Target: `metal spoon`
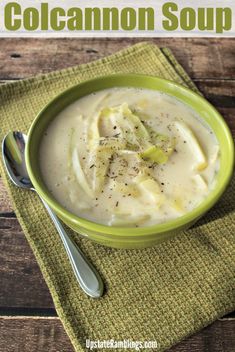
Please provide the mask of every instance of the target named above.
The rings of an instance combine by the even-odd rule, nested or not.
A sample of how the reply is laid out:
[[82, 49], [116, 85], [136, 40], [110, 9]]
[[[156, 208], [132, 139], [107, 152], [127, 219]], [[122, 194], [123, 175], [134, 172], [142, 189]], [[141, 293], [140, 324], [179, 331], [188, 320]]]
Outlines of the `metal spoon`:
[[[81, 287], [86, 294], [94, 298], [102, 297], [103, 292], [103, 283], [99, 274], [72, 240], [66, 232], [58, 218], [43, 199], [39, 196], [48, 212], [59, 234], [64, 246], [76, 277]], [[25, 145], [27, 141], [27, 136], [20, 132], [10, 132], [5, 137], [2, 143], [2, 155], [4, 164], [11, 181], [18, 187], [31, 190], [36, 191], [33, 186], [28, 175], [25, 163]]]

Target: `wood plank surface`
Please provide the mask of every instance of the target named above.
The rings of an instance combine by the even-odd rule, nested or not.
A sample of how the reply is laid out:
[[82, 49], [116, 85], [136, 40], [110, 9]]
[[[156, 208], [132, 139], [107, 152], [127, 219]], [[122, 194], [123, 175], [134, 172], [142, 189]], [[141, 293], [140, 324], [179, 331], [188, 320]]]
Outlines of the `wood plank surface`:
[[[23, 351], [46, 351], [73, 352], [72, 347], [56, 314], [50, 294], [30, 248], [16, 218], [7, 193], [0, 178], [0, 324], [0, 352]], [[113, 53], [132, 44], [145, 40], [132, 38], [98, 39], [0, 39], [0, 83], [4, 83], [22, 78], [26, 78], [39, 73], [44, 73], [97, 59]], [[201, 39], [162, 38], [160, 39], [147, 39], [158, 45], [171, 48], [176, 57], [189, 74], [206, 97], [223, 115], [235, 135], [235, 39]], [[169, 350], [171, 352], [235, 352], [235, 312], [208, 327]]]
[[54, 307], [50, 294], [40, 271], [36, 261], [16, 218], [10, 216], [0, 218], [0, 278], [1, 282], [0, 295], [0, 315], [1, 313], [1, 309], [9, 307], [17, 307], [38, 308], [42, 309]]
[[[228, 124], [234, 136], [235, 136], [235, 80], [217, 80], [212, 79], [208, 80], [194, 80], [194, 81], [199, 89], [204, 95], [208, 101], [212, 103], [218, 110], [222, 115]], [[234, 57], [235, 60], [235, 54]]]
[[228, 38], [224, 39], [216, 38], [207, 39], [199, 38], [194, 39], [190, 38], [153, 38], [149, 39], [125, 38], [109, 39], [111, 38], [75, 39], [18, 39], [13, 38], [9, 39], [0, 39], [0, 79], [16, 79], [28, 77], [39, 73], [43, 73], [91, 61], [112, 54], [117, 51], [135, 43], [142, 41], [152, 42], [161, 47], [165, 46], [169, 47], [188, 73], [192, 78], [235, 79], [235, 62], [234, 58], [235, 38]]
[[[34, 351], [41, 352], [73, 352], [73, 348], [58, 318], [26, 317], [0, 317], [0, 352], [30, 352]], [[217, 321], [206, 329], [184, 340], [184, 341], [168, 350], [170, 352], [206, 352], [210, 351], [215, 352], [234, 352], [235, 340], [234, 330], [235, 328], [235, 323]]]
[[74, 351], [69, 339], [65, 332], [59, 318], [53, 318], [9, 317], [0, 317], [0, 352], [70, 352]]

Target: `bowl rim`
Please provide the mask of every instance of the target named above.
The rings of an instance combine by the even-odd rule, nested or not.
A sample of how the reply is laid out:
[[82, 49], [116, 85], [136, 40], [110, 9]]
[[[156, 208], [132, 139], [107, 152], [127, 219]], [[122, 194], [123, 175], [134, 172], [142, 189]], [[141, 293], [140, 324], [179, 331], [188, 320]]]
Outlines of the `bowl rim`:
[[[234, 145], [232, 136], [228, 126], [220, 113], [205, 98], [186, 87], [173, 81], [168, 80], [155, 76], [140, 74], [127, 73], [115, 74], [106, 75], [84, 81], [65, 90], [56, 96], [47, 104], [43, 108], [36, 116], [29, 130], [26, 148], [26, 166], [31, 180], [37, 192], [59, 216], [67, 222], [97, 233], [118, 236], [125, 235], [128, 231], [128, 237], [163, 233], [179, 229], [196, 220], [211, 208], [219, 199], [225, 190], [232, 176], [234, 163]], [[223, 138], [227, 143], [229, 150], [228, 160], [229, 164], [224, 173], [223, 182], [220, 188], [215, 187], [201, 203], [195, 208], [189, 212], [177, 218], [161, 223], [144, 227], [119, 227], [100, 224], [75, 215], [63, 207], [50, 193], [46, 186], [43, 188], [37, 178], [37, 174], [35, 173], [31, 164], [31, 158], [30, 147], [33, 140], [32, 136], [39, 121], [46, 112], [48, 108], [55, 104], [59, 100], [63, 99], [72, 91], [81, 89], [87, 85], [91, 85], [95, 86], [96, 82], [109, 79], [119, 79], [125, 78], [135, 79], [150, 79], [178, 89], [197, 99], [200, 104], [204, 104], [212, 112], [219, 122], [223, 131]], [[109, 88], [105, 87], [94, 91], [104, 90]], [[61, 111], [72, 103], [70, 101]], [[131, 87], [128, 84], [121, 87]], [[213, 129], [210, 124], [205, 122]], [[180, 98], [175, 96], [176, 100]], [[164, 93], [169, 95], [171, 93]], [[196, 110], [191, 106], [194, 111]], [[163, 92], [157, 89], [156, 90]], [[87, 94], [82, 95], [86, 96]]]

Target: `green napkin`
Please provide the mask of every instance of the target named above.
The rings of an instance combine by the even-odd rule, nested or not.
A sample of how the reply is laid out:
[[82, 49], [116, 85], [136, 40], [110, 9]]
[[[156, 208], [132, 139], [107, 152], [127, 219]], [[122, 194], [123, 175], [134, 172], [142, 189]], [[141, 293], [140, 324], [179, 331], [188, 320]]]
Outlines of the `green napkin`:
[[[234, 236], [235, 232], [234, 211], [235, 206], [234, 193], [234, 180], [227, 192], [215, 207], [191, 229], [156, 247], [142, 250], [117, 250], [104, 247], [91, 242], [70, 231], [74, 239], [94, 264], [102, 275], [107, 291], [103, 298], [97, 300], [89, 298], [79, 288], [59, 237], [43, 206], [35, 194], [15, 188], [8, 180], [1, 165], [1, 173], [7, 186], [18, 218], [50, 290], [57, 312], [76, 351], [86, 351], [85, 340], [119, 340], [158, 341], [158, 348], [149, 350], [162, 351], [204, 327], [216, 319], [235, 309], [235, 255]], [[0, 115], [1, 137], [10, 130], [19, 130], [27, 132], [36, 114], [56, 95], [72, 85], [97, 76], [120, 72], [129, 72], [142, 73], [163, 77], [197, 90], [190, 79], [168, 49], [160, 49], [153, 44], [140, 43], [104, 59], [76, 67], [1, 86], [0, 91]]]

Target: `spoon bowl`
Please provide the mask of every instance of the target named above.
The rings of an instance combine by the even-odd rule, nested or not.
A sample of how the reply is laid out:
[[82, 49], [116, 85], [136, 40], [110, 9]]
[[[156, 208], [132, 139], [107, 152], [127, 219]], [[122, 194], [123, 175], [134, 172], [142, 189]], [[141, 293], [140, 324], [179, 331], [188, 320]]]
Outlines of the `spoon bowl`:
[[33, 186], [29, 177], [26, 167], [24, 154], [25, 152], [25, 148], [27, 140], [27, 136], [20, 132], [9, 132], [4, 138], [2, 144], [2, 149], [3, 161], [7, 172], [9, 177], [14, 184], [18, 187], [27, 189], [34, 190]]

